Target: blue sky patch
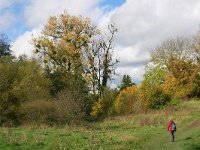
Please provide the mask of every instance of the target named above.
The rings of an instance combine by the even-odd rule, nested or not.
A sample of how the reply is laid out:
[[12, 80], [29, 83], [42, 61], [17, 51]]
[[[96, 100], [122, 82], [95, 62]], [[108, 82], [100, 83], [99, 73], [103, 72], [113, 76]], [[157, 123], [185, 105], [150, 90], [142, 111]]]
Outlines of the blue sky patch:
[[[9, 39], [12, 41], [16, 40], [16, 38], [20, 35], [21, 35], [26, 31], [30, 31], [31, 29], [26, 25], [24, 17], [24, 12], [25, 8], [28, 3], [27, 1], [17, 1], [19, 2], [14, 2], [11, 6], [11, 7], [4, 8], [0, 10], [0, 16], [4, 14], [6, 12], [12, 13], [14, 15], [14, 19], [10, 25], [3, 30], [4, 33], [8, 35]], [[101, 0], [100, 5], [100, 7], [108, 7], [104, 10], [106, 11], [110, 11], [115, 8], [121, 6], [127, 0]]]
[[103, 0], [102, 6], [103, 5], [109, 5], [113, 7], [117, 7], [122, 5], [122, 4], [126, 2], [126, 0]]

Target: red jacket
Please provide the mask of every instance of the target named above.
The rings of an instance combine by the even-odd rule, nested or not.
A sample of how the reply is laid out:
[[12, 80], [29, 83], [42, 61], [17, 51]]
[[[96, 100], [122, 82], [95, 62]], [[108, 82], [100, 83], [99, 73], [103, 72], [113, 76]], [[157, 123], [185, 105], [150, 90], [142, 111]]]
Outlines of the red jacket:
[[171, 119], [168, 123], [168, 131], [171, 132], [172, 132], [172, 121], [175, 125], [175, 127], [174, 131], [176, 131], [176, 125], [174, 121], [172, 120]]

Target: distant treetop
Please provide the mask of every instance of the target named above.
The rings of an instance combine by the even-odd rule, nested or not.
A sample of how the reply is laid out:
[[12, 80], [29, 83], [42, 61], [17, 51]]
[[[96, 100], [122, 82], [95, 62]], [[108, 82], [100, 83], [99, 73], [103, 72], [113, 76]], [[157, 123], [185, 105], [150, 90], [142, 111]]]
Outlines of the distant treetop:
[[3, 34], [5, 33], [0, 33], [0, 57], [5, 56], [11, 55], [11, 53], [10, 46], [11, 48], [10, 42], [7, 36], [8, 35]]

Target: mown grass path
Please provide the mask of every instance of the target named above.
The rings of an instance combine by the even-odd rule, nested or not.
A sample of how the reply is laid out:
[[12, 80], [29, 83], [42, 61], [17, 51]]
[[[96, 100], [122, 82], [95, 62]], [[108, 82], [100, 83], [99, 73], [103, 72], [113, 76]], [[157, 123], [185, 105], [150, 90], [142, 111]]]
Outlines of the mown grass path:
[[144, 149], [147, 150], [185, 150], [200, 150], [200, 119], [197, 119], [197, 120], [185, 126], [178, 130], [175, 134], [175, 142], [171, 142], [170, 139], [171, 138], [170, 133], [163, 133], [163, 135], [160, 135], [156, 138], [151, 139], [149, 143], [144, 146]]

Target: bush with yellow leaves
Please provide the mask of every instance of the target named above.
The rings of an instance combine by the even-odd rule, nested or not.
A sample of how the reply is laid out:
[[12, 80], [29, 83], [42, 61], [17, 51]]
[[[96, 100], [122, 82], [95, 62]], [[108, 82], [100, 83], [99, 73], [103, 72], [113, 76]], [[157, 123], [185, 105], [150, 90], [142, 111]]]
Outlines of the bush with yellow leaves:
[[92, 108], [92, 112], [90, 114], [92, 117], [96, 117], [102, 114], [103, 112], [103, 101], [104, 100], [100, 99], [96, 102], [95, 102]]
[[96, 118], [97, 117], [103, 115], [107, 115], [111, 113], [111, 114], [113, 113], [109, 111], [113, 111], [112, 110], [113, 103], [118, 92], [116, 89], [111, 89], [108, 87], [107, 86], [104, 90], [102, 97], [99, 98], [98, 101], [97, 101], [93, 104], [91, 113], [90, 114], [91, 116]]
[[139, 88], [135, 85], [128, 87], [122, 90], [119, 94], [115, 100], [114, 107], [115, 105], [115, 110], [118, 114], [122, 114], [139, 113], [137, 112], [141, 111], [140, 95]]

